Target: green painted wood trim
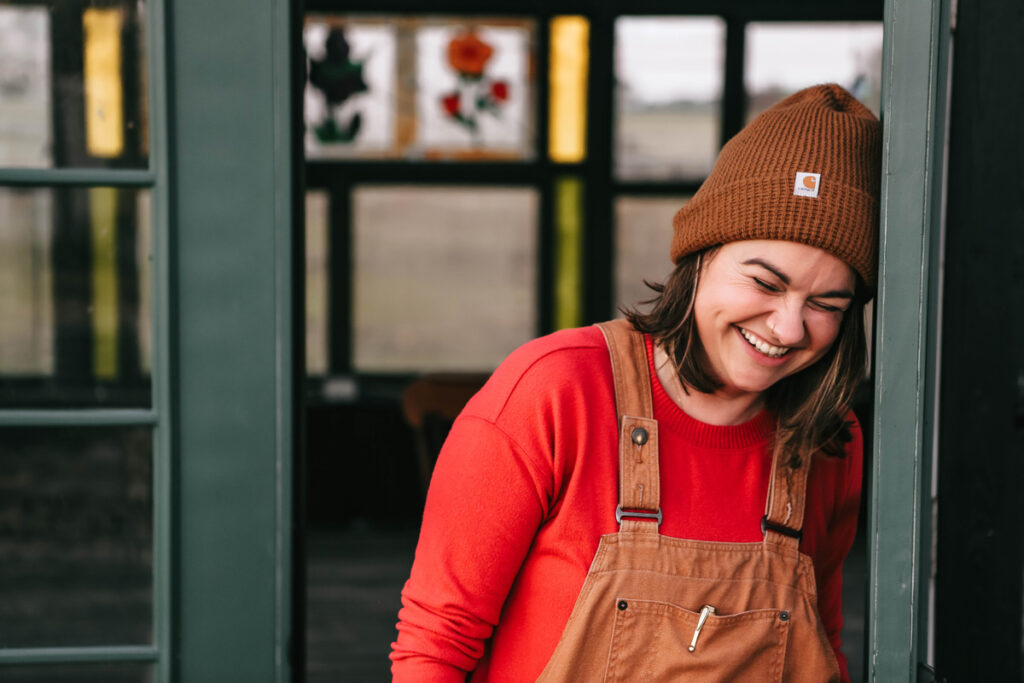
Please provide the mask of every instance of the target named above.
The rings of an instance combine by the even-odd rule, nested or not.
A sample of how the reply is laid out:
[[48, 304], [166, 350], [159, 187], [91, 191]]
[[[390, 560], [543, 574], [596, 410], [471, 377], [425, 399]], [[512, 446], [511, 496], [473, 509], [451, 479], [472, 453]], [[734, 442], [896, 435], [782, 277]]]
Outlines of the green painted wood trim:
[[936, 242], [940, 237], [941, 219], [937, 197], [942, 192], [948, 64], [940, 60], [950, 36], [942, 27], [948, 0], [887, 0], [885, 6], [885, 35], [883, 51], [883, 150], [879, 282], [876, 306], [874, 435], [869, 515], [869, 610], [867, 627], [868, 681], [889, 682], [916, 681], [919, 656], [927, 647], [926, 633], [920, 626], [927, 616], [926, 588], [921, 581], [929, 569], [930, 525], [930, 481], [933, 458], [932, 428], [937, 380], [934, 351], [937, 342], [935, 281], [939, 262]]
[[147, 409], [62, 409], [60, 410], [0, 410], [0, 427], [66, 427], [99, 426], [156, 425], [159, 417], [155, 411]]
[[0, 168], [0, 185], [25, 186], [152, 186], [157, 180], [157, 175], [149, 169], [131, 170], [107, 169], [38, 169]]
[[173, 24], [169, 38], [171, 154], [172, 323], [174, 491], [174, 681], [288, 681], [287, 643], [290, 631], [291, 403], [291, 234], [290, 5], [286, 0], [183, 0], [173, 3]]
[[[304, 379], [302, 367], [297, 378], [292, 375], [298, 366], [294, 361], [293, 340], [298, 328], [303, 348], [305, 333], [305, 310], [293, 310], [294, 288], [304, 286], [304, 282], [293, 277], [293, 267], [300, 257], [304, 264], [304, 253], [293, 254], [294, 231], [304, 231], [304, 224], [293, 225], [293, 200], [304, 204], [304, 196], [293, 197], [294, 175], [293, 161], [298, 158], [293, 149], [293, 142], [301, 139], [292, 127], [302, 125], [301, 119], [293, 121], [293, 86], [291, 77], [294, 72], [292, 39], [299, 34], [299, 24], [293, 21], [293, 2], [278, 0], [271, 5], [273, 65], [274, 202], [275, 276], [275, 359], [276, 439], [274, 456], [275, 478], [275, 528], [274, 543], [275, 581], [274, 590], [275, 628], [273, 681], [286, 683], [291, 680], [292, 597], [294, 593], [292, 584], [293, 482], [293, 458], [296, 382]], [[297, 315], [299, 324], [292, 324]]]
[[0, 650], [0, 666], [35, 664], [83, 663], [149, 661], [155, 661], [158, 657], [158, 648], [147, 646], [106, 646], [100, 647], [34, 648], [8, 649]]
[[155, 682], [164, 683], [172, 681], [172, 620], [174, 611], [172, 599], [172, 511], [173, 405], [171, 399], [172, 375], [171, 355], [170, 212], [168, 102], [167, 46], [166, 39], [168, 10], [163, 0], [148, 0], [146, 5], [149, 138], [149, 162], [155, 177], [155, 185], [150, 194], [150, 220], [152, 259], [150, 275], [152, 317], [151, 348], [152, 407], [159, 420], [153, 435], [152, 485], [153, 489], [153, 640], [159, 654], [154, 670]]

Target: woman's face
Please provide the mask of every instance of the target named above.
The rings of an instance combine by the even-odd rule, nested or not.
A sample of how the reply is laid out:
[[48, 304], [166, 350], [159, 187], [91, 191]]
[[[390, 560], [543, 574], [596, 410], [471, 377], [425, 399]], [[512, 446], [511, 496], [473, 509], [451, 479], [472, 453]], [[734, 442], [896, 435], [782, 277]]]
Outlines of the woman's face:
[[795, 242], [758, 240], [727, 243], [718, 249], [703, 265], [695, 297], [694, 314], [699, 335], [714, 374], [724, 387], [717, 393], [725, 397], [759, 394], [780, 380], [810, 366], [824, 355], [836, 339], [844, 313], [851, 306], [855, 285], [855, 273], [844, 262], [821, 249]]

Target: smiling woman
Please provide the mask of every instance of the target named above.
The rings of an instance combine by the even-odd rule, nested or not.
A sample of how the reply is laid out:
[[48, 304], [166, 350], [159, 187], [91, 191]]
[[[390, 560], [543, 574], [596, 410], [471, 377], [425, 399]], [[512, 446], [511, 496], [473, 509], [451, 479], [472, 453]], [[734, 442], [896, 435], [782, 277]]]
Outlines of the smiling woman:
[[[672, 397], [692, 416], [712, 424], [739, 424], [752, 418], [765, 407], [765, 392], [778, 382], [818, 362], [833, 345], [854, 295], [855, 275], [848, 265], [821, 249], [795, 242], [754, 240], [728, 243], [704, 260], [693, 308], [699, 341], [706, 355], [707, 367], [720, 385], [714, 393], [679, 393]], [[665, 380], [676, 374], [670, 364], [660, 364], [658, 376]]]
[[766, 111], [727, 144], [707, 181], [675, 216], [671, 256], [676, 268], [655, 290], [650, 311], [627, 310], [627, 320], [560, 332], [527, 344], [511, 354], [456, 420], [436, 466], [392, 657], [394, 680], [475, 680], [635, 680], [640, 665], [647, 680], [849, 681], [840, 647], [842, 566], [855, 534], [861, 484], [862, 435], [849, 406], [866, 360], [861, 311], [875, 284], [880, 126], [873, 114], [838, 85], [823, 85], [801, 91]]

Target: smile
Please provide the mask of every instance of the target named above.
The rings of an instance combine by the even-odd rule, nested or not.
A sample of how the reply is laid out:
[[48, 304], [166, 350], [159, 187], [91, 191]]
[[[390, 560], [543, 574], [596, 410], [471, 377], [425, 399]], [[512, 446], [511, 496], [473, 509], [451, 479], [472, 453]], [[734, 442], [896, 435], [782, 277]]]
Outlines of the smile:
[[781, 358], [790, 351], [790, 347], [779, 347], [771, 345], [746, 330], [742, 328], [738, 328], [741, 334], [746, 341], [759, 352], [771, 358]]

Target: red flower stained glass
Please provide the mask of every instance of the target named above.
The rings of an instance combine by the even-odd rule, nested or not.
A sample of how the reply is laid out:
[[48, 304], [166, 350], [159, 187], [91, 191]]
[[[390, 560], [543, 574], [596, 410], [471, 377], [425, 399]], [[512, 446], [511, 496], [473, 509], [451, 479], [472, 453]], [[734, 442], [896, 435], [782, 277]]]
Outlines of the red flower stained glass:
[[441, 104], [447, 116], [468, 128], [471, 132], [476, 133], [478, 128], [477, 116], [482, 112], [487, 112], [494, 116], [500, 116], [500, 107], [508, 101], [508, 84], [502, 80], [490, 80], [486, 78], [485, 69], [494, 54], [494, 48], [482, 40], [474, 31], [470, 30], [459, 34], [452, 38], [448, 46], [448, 62], [457, 75], [458, 82], [455, 90], [441, 96]]
[[481, 77], [485, 68], [493, 53], [493, 48], [488, 44], [484, 42], [474, 33], [470, 31], [457, 36], [450, 41], [448, 49], [448, 59], [450, 64], [460, 75], [468, 77]]

